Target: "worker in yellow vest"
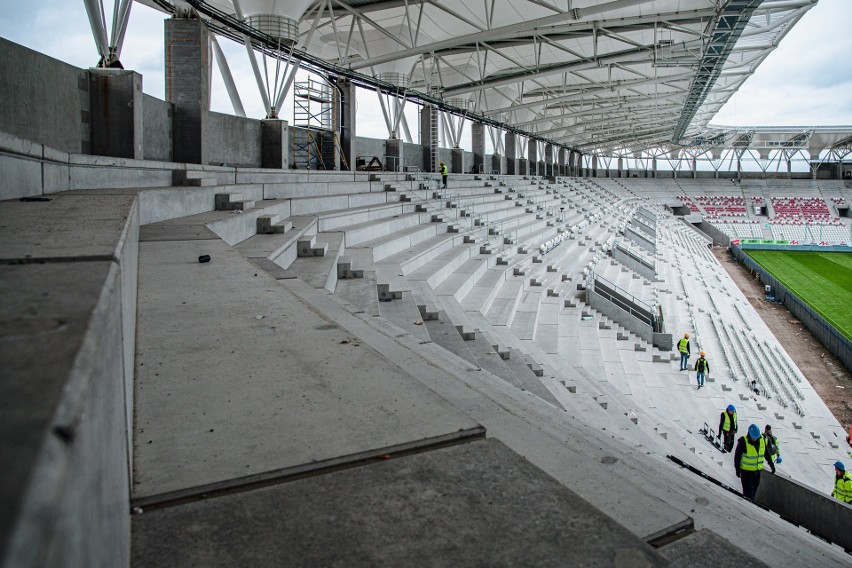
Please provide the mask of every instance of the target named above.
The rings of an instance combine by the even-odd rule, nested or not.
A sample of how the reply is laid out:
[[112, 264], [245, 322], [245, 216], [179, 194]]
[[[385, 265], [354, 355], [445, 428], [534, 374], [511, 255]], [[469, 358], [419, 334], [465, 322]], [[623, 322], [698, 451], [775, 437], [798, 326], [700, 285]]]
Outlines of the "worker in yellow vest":
[[698, 385], [698, 389], [702, 388], [704, 385], [706, 377], [710, 370], [709, 362], [705, 359], [705, 351], [700, 351], [700, 356], [695, 365], [696, 377]]
[[761, 434], [759, 427], [755, 424], [751, 424], [748, 429], [747, 436], [741, 436], [738, 440], [734, 458], [734, 463], [737, 477], [741, 479], [743, 496], [750, 501], [754, 500], [760, 481], [761, 472], [764, 467], [764, 461], [769, 463], [772, 473], [775, 473], [775, 466], [766, 446], [765, 440]]
[[717, 435], [717, 439], [724, 436], [723, 445], [724, 451], [729, 452], [733, 449], [734, 441], [734, 437], [738, 430], [737, 417], [736, 408], [731, 404], [721, 413], [719, 426]]
[[444, 162], [440, 160], [439, 167], [440, 173], [442, 177], [443, 189], [447, 189], [448, 169]]
[[677, 347], [681, 357], [680, 368], [681, 371], [688, 370], [688, 362], [690, 354], [689, 334], [685, 333], [682, 339], [678, 340]]
[[852, 504], [852, 478], [845, 468], [845, 466], [842, 461], [838, 461], [834, 464], [835, 470], [835, 485], [831, 495], [840, 501], [848, 504]]

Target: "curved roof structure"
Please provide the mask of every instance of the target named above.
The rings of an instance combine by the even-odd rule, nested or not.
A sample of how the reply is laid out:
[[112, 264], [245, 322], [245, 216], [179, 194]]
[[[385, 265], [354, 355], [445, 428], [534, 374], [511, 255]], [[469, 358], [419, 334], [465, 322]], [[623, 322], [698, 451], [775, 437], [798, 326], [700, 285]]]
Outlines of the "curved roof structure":
[[633, 154], [649, 148], [676, 147], [725, 135], [707, 128], [708, 122], [817, 0], [480, 0], [190, 0], [186, 1], [144, 0], [148, 4], [173, 12], [191, 7], [210, 20], [215, 30], [237, 37], [249, 31], [255, 44], [333, 70], [390, 85], [420, 100], [442, 99], [445, 103], [530, 134], [592, 154]]

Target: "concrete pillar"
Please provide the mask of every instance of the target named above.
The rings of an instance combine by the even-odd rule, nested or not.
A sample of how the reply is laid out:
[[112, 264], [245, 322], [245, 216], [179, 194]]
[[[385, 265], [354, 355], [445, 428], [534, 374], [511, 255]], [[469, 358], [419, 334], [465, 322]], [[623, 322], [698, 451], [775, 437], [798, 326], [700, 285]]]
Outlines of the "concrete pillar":
[[434, 145], [436, 152], [434, 156], [430, 153], [433, 145], [431, 139], [433, 135], [437, 137], [438, 129], [432, 126], [437, 127], [439, 118], [437, 113], [437, 109], [429, 105], [424, 105], [420, 111], [420, 144], [423, 150], [423, 157], [424, 171], [437, 172], [438, 168], [439, 157], [437, 152], [438, 144], [437, 138], [434, 141]]
[[691, 170], [693, 175], [693, 179], [697, 178], [697, 161], [695, 157], [693, 157], [691, 161]]
[[339, 114], [338, 121], [341, 159], [338, 168], [354, 170], [356, 157], [356, 87], [349, 79], [338, 77], [337, 82], [338, 91], [340, 95]]
[[495, 153], [491, 157], [491, 172], [495, 171], [499, 174], [503, 174], [505, 172], [505, 168], [503, 156]]
[[451, 148], [451, 158], [450, 171], [454, 173], [464, 173], [464, 150], [461, 148]]
[[528, 162], [528, 166], [527, 175], [538, 175], [537, 142], [533, 139], [528, 139], [527, 144], [528, 150], [527, 154]]
[[505, 173], [508, 175], [516, 175], [517, 166], [516, 159], [516, 133], [506, 131], [504, 139], [504, 147], [506, 155], [506, 168]]
[[208, 163], [209, 152], [207, 148], [205, 127], [206, 115], [210, 107], [210, 64], [209, 33], [206, 23], [199, 19], [172, 18], [165, 20], [165, 60], [166, 100], [174, 105], [173, 124], [173, 161], [201, 164]]
[[[558, 174], [556, 175], [563, 176], [569, 175], [566, 167], [566, 154], [568, 154], [567, 150], [563, 147], [559, 147], [557, 155], [557, 168]], [[570, 158], [570, 153], [568, 157]]]
[[142, 76], [134, 71], [115, 69], [90, 69], [88, 73], [90, 97], [91, 154], [98, 155], [144, 160], [143, 143], [143, 107]]
[[518, 175], [522, 175], [525, 176], [530, 175], [529, 163], [528, 159], [524, 158], [520, 158], [517, 162], [518, 162]]
[[472, 145], [473, 159], [473, 173], [484, 173], [485, 169], [485, 125], [480, 122], [472, 122], [471, 125]]
[[396, 138], [392, 138], [385, 141], [385, 162], [384, 166], [386, 171], [399, 171], [399, 168], [404, 165], [402, 159], [403, 144], [402, 140]]
[[549, 144], [545, 144], [545, 175], [550, 176], [554, 176], [554, 170], [553, 166], [554, 162], [553, 157], [553, 145]]
[[[282, 169], [289, 169], [289, 151], [290, 151], [288, 122], [280, 119], [266, 119], [261, 121], [261, 167], [265, 168]], [[354, 163], [350, 163], [350, 167], [354, 167]]]
[[591, 177], [597, 177], [597, 157], [596, 155], [592, 155], [591, 160]]
[[617, 161], [617, 165], [618, 171], [616, 177], [620, 178], [624, 177], [623, 172], [623, 157], [619, 156]]

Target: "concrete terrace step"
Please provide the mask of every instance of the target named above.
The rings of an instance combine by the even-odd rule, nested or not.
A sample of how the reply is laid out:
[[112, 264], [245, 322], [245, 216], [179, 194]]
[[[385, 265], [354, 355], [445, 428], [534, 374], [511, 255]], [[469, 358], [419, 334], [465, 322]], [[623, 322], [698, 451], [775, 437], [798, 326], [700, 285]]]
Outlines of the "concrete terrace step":
[[253, 236], [239, 243], [236, 248], [244, 257], [251, 259], [268, 259], [286, 270], [298, 256], [298, 240], [315, 235], [317, 222], [316, 218], [311, 216], [288, 217], [287, 222], [291, 223], [291, 228], [288, 232]]
[[423, 213], [409, 212], [348, 225], [339, 226], [334, 229], [345, 233], [347, 246], [352, 247], [360, 245], [369, 241], [373, 241], [398, 231], [429, 224], [431, 218], [429, 214]]
[[431, 288], [435, 289], [476, 254], [479, 245], [462, 242], [438, 254], [415, 271], [406, 274], [406, 278], [411, 281], [425, 281]]
[[443, 223], [427, 223], [410, 225], [379, 237], [352, 245], [346, 245], [350, 248], [356, 248], [371, 249], [374, 262], [380, 263], [391, 256], [413, 247], [423, 242], [448, 232], [448, 226]]

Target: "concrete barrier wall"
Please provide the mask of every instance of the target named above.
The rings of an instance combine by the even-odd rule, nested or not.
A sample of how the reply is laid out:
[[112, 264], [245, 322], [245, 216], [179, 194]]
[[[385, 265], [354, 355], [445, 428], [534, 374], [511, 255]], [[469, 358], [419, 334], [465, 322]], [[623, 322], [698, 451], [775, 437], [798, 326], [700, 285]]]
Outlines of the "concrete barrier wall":
[[606, 298], [595, 292], [593, 288], [587, 288], [586, 292], [588, 304], [595, 310], [600, 312], [646, 341], [652, 343], [654, 339], [654, 335], [653, 328], [646, 323], [634, 317], [622, 309], [615, 305]]
[[694, 226], [705, 235], [711, 238], [714, 245], [730, 246], [731, 237], [730, 237], [706, 221], [693, 225]]
[[145, 160], [162, 161], [169, 161], [173, 160], [172, 141], [172, 118], [173, 110], [171, 104], [152, 96], [143, 94], [143, 151]]
[[848, 551], [852, 551], [852, 506], [843, 503], [831, 497], [830, 493], [834, 483], [833, 477], [825, 479], [826, 493], [821, 493], [783, 475], [775, 475], [764, 471], [755, 498], [755, 502], [773, 511], [788, 520], [800, 525], [815, 534], [831, 541]]
[[87, 72], [14, 43], [0, 37], [0, 126], [0, 131], [69, 153], [89, 152], [89, 111], [88, 78]]
[[[736, 258], [742, 262], [750, 270], [759, 275], [760, 281], [771, 286], [775, 298], [779, 301], [800, 321], [814, 334], [824, 347], [842, 362], [848, 369], [852, 370], [852, 342], [794, 294], [788, 290], [785, 286], [749, 256], [738, 246], [731, 246], [730, 249]], [[827, 252], [832, 249], [849, 249], [849, 247], [763, 247], [755, 246], [754, 248], [774, 248], [778, 250], [809, 250]]]
[[626, 251], [617, 246], [612, 249], [613, 258], [625, 266], [649, 280], [653, 281], [656, 277], [655, 269], [648, 266], [639, 260], [633, 257]]
[[209, 165], [217, 165], [261, 167], [261, 124], [259, 120], [212, 112], [208, 112], [205, 116], [205, 133], [206, 139], [204, 143], [208, 145]]
[[385, 146], [385, 140], [361, 137], [356, 137], [355, 142], [355, 154], [369, 162], [370, 158], [374, 156], [378, 157], [381, 162], [386, 153]]
[[655, 254], [656, 250], [655, 243], [650, 240], [638, 231], [634, 230], [629, 226], [625, 228], [625, 236], [634, 242], [642, 248]]

